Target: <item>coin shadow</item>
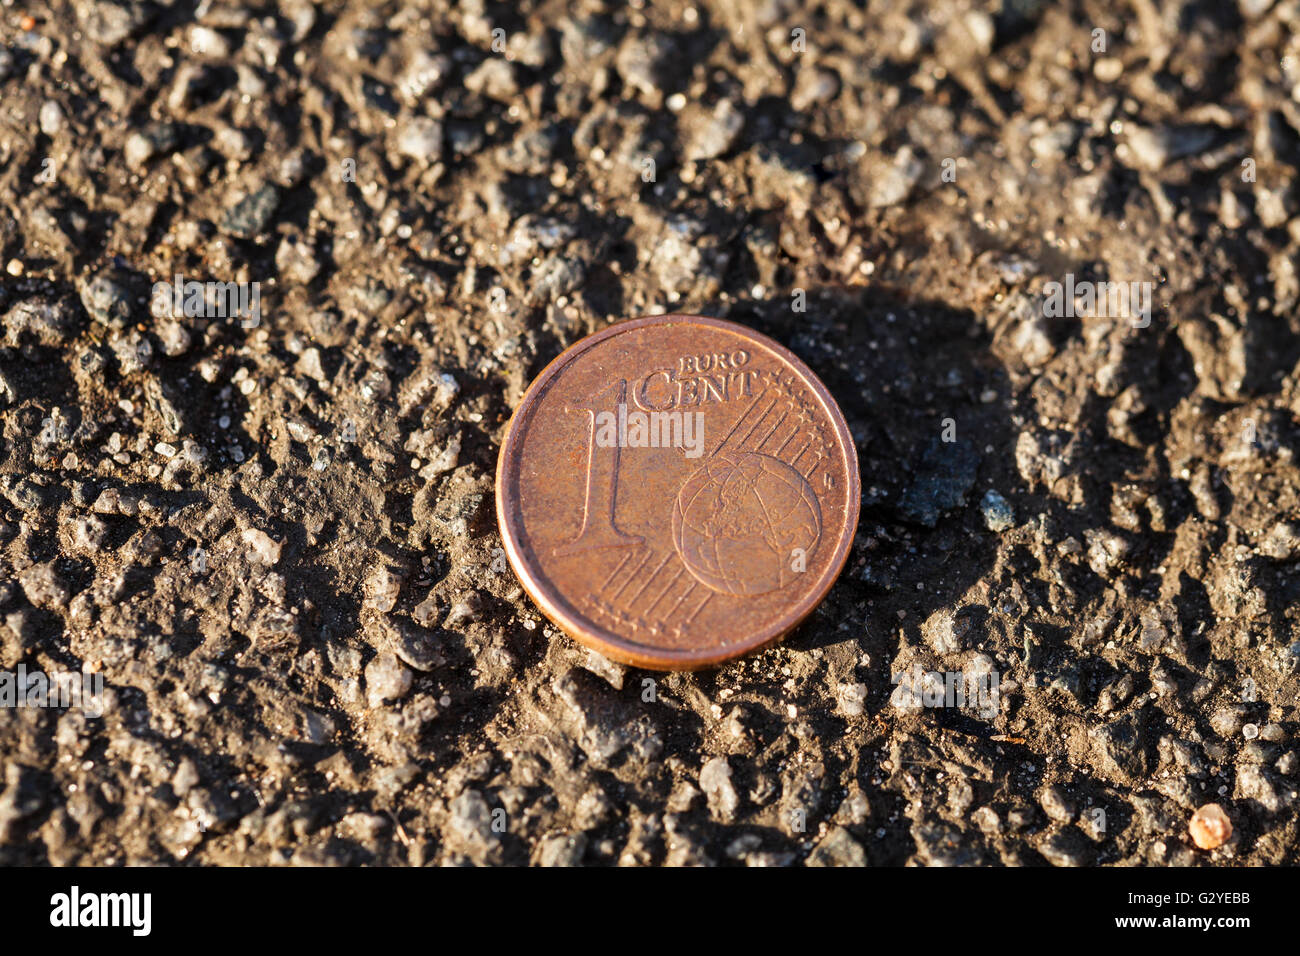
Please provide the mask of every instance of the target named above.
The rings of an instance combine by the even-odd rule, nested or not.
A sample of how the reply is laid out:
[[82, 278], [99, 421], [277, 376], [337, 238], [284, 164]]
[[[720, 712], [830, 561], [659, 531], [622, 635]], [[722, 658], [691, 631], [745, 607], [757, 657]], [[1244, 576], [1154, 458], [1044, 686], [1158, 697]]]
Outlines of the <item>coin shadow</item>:
[[924, 645], [920, 625], [939, 609], [985, 601], [976, 597], [998, 558], [998, 533], [989, 529], [983, 496], [991, 490], [1014, 510], [1024, 485], [1015, 465], [1014, 383], [1005, 365], [992, 351], [990, 331], [973, 312], [873, 285], [869, 288], [826, 287], [808, 290], [802, 304], [789, 298], [741, 301], [728, 315], [785, 344], [821, 378], [845, 415], [859, 458], [862, 492], [859, 526], [847, 564], [825, 601], [784, 640], [786, 649], [825, 656], [838, 681], [863, 682], [887, 698], [890, 688], [878, 679], [905, 643]]

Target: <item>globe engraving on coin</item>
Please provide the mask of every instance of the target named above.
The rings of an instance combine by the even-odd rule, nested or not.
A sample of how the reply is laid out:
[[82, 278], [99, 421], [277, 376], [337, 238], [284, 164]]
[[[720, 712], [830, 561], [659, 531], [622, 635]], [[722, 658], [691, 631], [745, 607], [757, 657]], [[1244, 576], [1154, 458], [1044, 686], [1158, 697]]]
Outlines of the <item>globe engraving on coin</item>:
[[496, 498], [504, 549], [519, 579], [543, 612], [569, 635], [612, 659], [642, 667], [677, 670], [713, 665], [763, 647], [785, 635], [825, 597], [846, 561], [857, 525], [860, 489], [856, 452], [842, 415], [825, 388], [793, 354], [772, 340], [732, 322], [694, 316], [672, 315], [622, 321], [577, 343], [552, 362], [529, 388], [507, 429], [498, 463]]
[[820, 509], [812, 489], [800, 473], [779, 459], [753, 451], [739, 456], [724, 454], [712, 458], [684, 483], [673, 512], [673, 538], [677, 553], [693, 577], [716, 591], [733, 595], [762, 594], [790, 583], [797, 571], [788, 560], [789, 555], [811, 555], [819, 540], [821, 529]]

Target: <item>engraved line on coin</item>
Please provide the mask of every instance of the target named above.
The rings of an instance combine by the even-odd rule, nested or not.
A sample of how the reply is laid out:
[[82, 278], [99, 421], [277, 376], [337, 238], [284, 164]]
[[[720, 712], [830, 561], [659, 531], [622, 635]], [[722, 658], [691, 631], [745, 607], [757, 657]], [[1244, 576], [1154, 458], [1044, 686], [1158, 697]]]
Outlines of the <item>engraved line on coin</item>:
[[781, 453], [790, 442], [799, 435], [799, 427], [797, 424], [794, 430], [776, 450], [774, 456], [779, 457]]
[[632, 596], [627, 600], [627, 606], [630, 608], [634, 606], [636, 601], [667, 563], [671, 557], [671, 553], [666, 553], [661, 561]]
[[788, 403], [786, 409], [762, 440], [755, 445], [755, 450], [761, 450], [763, 446], [781, 426], [793, 408], [793, 404]]
[[688, 618], [681, 622], [679, 626], [682, 630], [691, 623], [704, 607], [714, 596], [714, 592], [709, 592]]
[[[695, 582], [692, 577], [688, 587], [667, 612], [656, 621], [648, 622], [650, 629], [657, 632], [659, 628], [666, 625], [683, 602], [693, 591], [695, 587]], [[622, 609], [610, 607], [612, 611], [622, 614]], [[680, 573], [674, 578], [674, 582], [680, 577]]]
[[[672, 550], [665, 553], [655, 570], [647, 577], [635, 594], [621, 603], [623, 607], [629, 611], [633, 610], [636, 602], [639, 598], [651, 585], [655, 583], [660, 573], [676, 555]], [[648, 617], [650, 609], [657, 600], [640, 612]], [[678, 575], [684, 569], [679, 567], [677, 571]]]
[[[688, 597], [695, 591], [696, 583], [693, 577], [687, 574], [687, 579], [689, 583], [687, 588], [669, 610], [660, 620], [660, 625], [667, 628], [674, 615]], [[683, 634], [685, 622], [680, 621], [676, 624], [670, 627], [678, 637]]]
[[[790, 410], [799, 409], [798, 420], [800, 424], [814, 423], [814, 430], [828, 456], [833, 448], [827, 439], [820, 423], [821, 416], [815, 403], [811, 401], [807, 391], [795, 379], [788, 377], [783, 380], [778, 372], [768, 373], [772, 383], [763, 389], [755, 399], [756, 408], [771, 391], [788, 402], [787, 416]], [[756, 451], [771, 437], [770, 433], [755, 447]], [[797, 424], [791, 438], [799, 434], [799, 428]], [[780, 420], [775, 428], [780, 427]], [[738, 428], [743, 421], [736, 424]]]
[[669, 610], [666, 615], [665, 619], [670, 619], [672, 615], [686, 598], [694, 591], [698, 583], [693, 577], [689, 586], [685, 592], [679, 596], [677, 600]]
[[636, 552], [630, 551], [624, 557], [615, 568], [614, 570], [600, 587], [599, 590], [605, 590], [617, 576], [619, 572], [628, 561], [633, 557]]
[[626, 572], [614, 593], [605, 598], [595, 595], [585, 596], [589, 605], [615, 618], [621, 623], [637, 627], [644, 627], [658, 634], [676, 608], [675, 604], [666, 615], [655, 616], [651, 612], [670, 591], [686, 569], [680, 565], [671, 570], [671, 576], [668, 582], [655, 596], [653, 601], [638, 613], [635, 609], [636, 602], [658, 582], [664, 570], [676, 555], [671, 551], [664, 554], [653, 571], [648, 575], [630, 596], [622, 597], [623, 593], [637, 578], [638, 574], [654, 557], [656, 552], [648, 547], [641, 551], [637, 551], [625, 557], [598, 591], [605, 591], [617, 580], [628, 560], [639, 556], [639, 560]]
[[[635, 632], [643, 629], [657, 635], [667, 630], [680, 638], [684, 633], [685, 624], [697, 614], [707, 599], [692, 614], [689, 619], [670, 625], [672, 617], [694, 591], [698, 584], [688, 575], [686, 590], [682, 592], [665, 614], [653, 618], [646, 614], [633, 614], [630, 609], [610, 603], [596, 595], [584, 595], [583, 602], [588, 608], [611, 619], [618, 624]], [[645, 610], [650, 611], [680, 580], [685, 569], [678, 568], [666, 587]]]
[[651, 604], [645, 610], [646, 615], [649, 615], [663, 598], [686, 571], [685, 567], [679, 567], [667, 584]]
[[715, 449], [714, 454], [724, 448], [732, 436], [761, 403], [766, 394], [766, 390], [756, 396], [753, 402], [741, 415], [728, 433], [721, 441]]
[[779, 400], [777, 397], [773, 397], [772, 401], [767, 407], [755, 420], [753, 424], [743, 437], [739, 440], [738, 444], [743, 447], [745, 443], [761, 423], [771, 410], [775, 408]]
[[611, 596], [611, 600], [615, 600], [635, 577], [636, 571], [642, 567], [653, 553], [652, 549], [646, 548], [641, 559], [629, 573], [626, 579], [616, 592]]

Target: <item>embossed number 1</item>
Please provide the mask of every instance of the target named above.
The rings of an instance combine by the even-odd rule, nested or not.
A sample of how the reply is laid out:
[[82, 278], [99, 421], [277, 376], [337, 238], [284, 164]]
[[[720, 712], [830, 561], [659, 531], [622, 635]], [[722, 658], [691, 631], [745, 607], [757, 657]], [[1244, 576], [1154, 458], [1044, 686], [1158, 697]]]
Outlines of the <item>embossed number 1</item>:
[[596, 394], [589, 405], [576, 404], [568, 407], [572, 411], [585, 411], [588, 417], [588, 457], [584, 506], [582, 526], [577, 536], [567, 544], [555, 549], [556, 555], [570, 555], [590, 550], [639, 544], [643, 537], [623, 534], [615, 525], [615, 511], [620, 451], [618, 441], [609, 447], [600, 447], [596, 441], [596, 414], [602, 409], [596, 400], [612, 390], [616, 392], [615, 415], [618, 407], [626, 404], [626, 380], [620, 379]]

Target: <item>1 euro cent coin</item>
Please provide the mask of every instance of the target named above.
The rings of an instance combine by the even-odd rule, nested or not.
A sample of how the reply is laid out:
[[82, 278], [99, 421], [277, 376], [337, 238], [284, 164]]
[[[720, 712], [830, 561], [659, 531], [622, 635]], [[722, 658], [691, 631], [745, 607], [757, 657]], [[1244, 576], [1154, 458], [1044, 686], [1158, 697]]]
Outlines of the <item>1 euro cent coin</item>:
[[528, 388], [508, 427], [497, 464], [496, 505], [505, 552], [523, 586], [547, 617], [573, 638], [613, 660], [650, 669], [685, 670], [718, 664], [773, 643], [791, 630], [824, 599], [846, 562], [859, 516], [860, 482], [856, 452], [842, 413], [823, 384], [793, 353], [764, 336], [736, 323], [686, 314], [624, 320], [573, 345], [553, 361]]

